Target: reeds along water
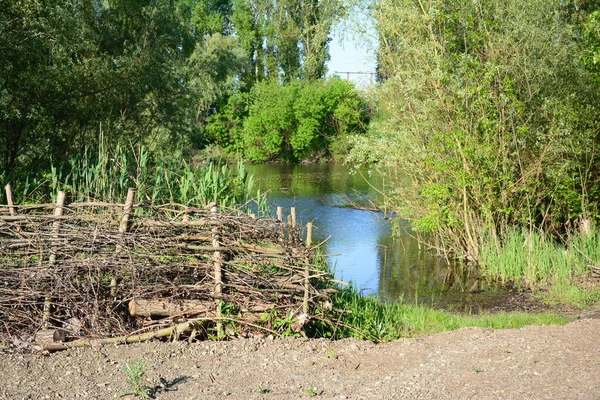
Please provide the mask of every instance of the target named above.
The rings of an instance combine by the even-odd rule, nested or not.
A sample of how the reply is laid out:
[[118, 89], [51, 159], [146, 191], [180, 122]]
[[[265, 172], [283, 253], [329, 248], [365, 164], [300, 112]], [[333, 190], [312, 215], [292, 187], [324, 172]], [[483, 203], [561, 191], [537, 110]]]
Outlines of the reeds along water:
[[492, 241], [485, 242], [481, 250], [481, 262], [483, 274], [491, 278], [512, 283], [520, 287], [536, 290], [547, 290], [548, 300], [571, 304], [584, 305], [594, 301], [600, 301], [600, 293], [591, 287], [578, 287], [577, 282], [577, 277], [582, 277], [589, 274], [600, 275], [600, 234], [596, 228], [588, 228], [587, 231], [575, 230], [565, 237], [561, 243], [548, 235], [535, 231], [524, 229], [520, 230], [514, 229], [507, 232], [500, 247]]
[[266, 210], [265, 199], [255, 187], [254, 177], [248, 173], [244, 164], [240, 162], [235, 166], [217, 161], [211, 161], [203, 165], [193, 166], [183, 158], [180, 153], [173, 154], [151, 153], [144, 146], [126, 147], [117, 144], [111, 150], [104, 143], [97, 151], [87, 150], [62, 165], [53, 165], [48, 172], [42, 172], [36, 177], [28, 177], [24, 180], [12, 182], [14, 201], [18, 204], [27, 202], [32, 203], [55, 202], [59, 190], [67, 191], [71, 200], [77, 202], [95, 200], [116, 203], [124, 199], [130, 186], [138, 190], [138, 199], [147, 204], [158, 204], [173, 203], [202, 206], [215, 202], [221, 207], [232, 207], [257, 202], [260, 213]]

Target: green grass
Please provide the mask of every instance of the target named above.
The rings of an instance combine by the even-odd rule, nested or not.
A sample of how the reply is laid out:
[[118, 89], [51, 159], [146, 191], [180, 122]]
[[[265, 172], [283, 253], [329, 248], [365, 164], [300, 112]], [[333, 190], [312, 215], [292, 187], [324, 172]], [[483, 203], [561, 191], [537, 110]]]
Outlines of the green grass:
[[440, 310], [436, 310], [423, 305], [399, 303], [383, 303], [374, 297], [363, 297], [353, 288], [342, 290], [333, 296], [334, 309], [346, 311], [340, 313], [337, 321], [333, 323], [331, 334], [327, 335], [337, 339], [347, 337], [352, 337], [380, 342], [393, 340], [404, 337], [413, 337], [421, 335], [453, 330], [465, 327], [484, 327], [497, 329], [518, 328], [528, 325], [560, 325], [569, 322], [568, 318], [552, 313], [506, 313], [484, 314], [473, 316], [458, 314]]
[[580, 307], [589, 307], [600, 302], [600, 288], [586, 283], [591, 272], [591, 266], [600, 266], [600, 232], [593, 228], [588, 234], [577, 232], [567, 237], [562, 244], [547, 236], [530, 230], [513, 230], [508, 232], [500, 246], [491, 240], [483, 245], [480, 252], [482, 272], [484, 276], [507, 283], [512, 283], [521, 288], [529, 288], [550, 303], [563, 304]]

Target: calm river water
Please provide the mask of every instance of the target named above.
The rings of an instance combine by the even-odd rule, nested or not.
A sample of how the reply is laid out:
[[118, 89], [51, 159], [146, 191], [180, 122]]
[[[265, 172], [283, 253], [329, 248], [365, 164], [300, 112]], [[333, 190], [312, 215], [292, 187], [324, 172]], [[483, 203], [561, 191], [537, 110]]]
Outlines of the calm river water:
[[[409, 225], [403, 222], [394, 236], [392, 230], [392, 225], [383, 213], [356, 209], [347, 206], [352, 203], [364, 204], [377, 196], [377, 192], [359, 174], [352, 174], [348, 167], [337, 164], [319, 165], [249, 165], [250, 172], [254, 174], [262, 191], [269, 191], [268, 198], [274, 216], [276, 206], [283, 206], [285, 215], [289, 214], [289, 207], [296, 207], [299, 220], [304, 224], [312, 220], [315, 226], [313, 235], [315, 244], [326, 239], [325, 248], [326, 253], [336, 255], [329, 257], [329, 264], [338, 279], [353, 283], [363, 293], [377, 295], [382, 301], [398, 301], [427, 303], [437, 307], [465, 311], [473, 311], [493, 306], [505, 291], [478, 279], [476, 273], [458, 265], [449, 264], [433, 252], [422, 247], [413, 236]], [[373, 184], [376, 188], [378, 183], [374, 177]]]

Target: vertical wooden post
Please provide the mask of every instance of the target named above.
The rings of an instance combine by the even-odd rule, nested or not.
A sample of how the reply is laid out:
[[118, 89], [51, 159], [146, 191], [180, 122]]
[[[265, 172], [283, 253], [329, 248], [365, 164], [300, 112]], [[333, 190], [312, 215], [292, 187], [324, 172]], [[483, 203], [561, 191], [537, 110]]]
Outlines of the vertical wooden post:
[[136, 189], [132, 188], [129, 188], [124, 208], [119, 227], [119, 242], [116, 247], [116, 253], [122, 252], [123, 244], [123, 238], [129, 227], [129, 220], [130, 222], [135, 197]]
[[[220, 251], [216, 250], [214, 253], [214, 281], [215, 285], [214, 290], [214, 294], [217, 304], [217, 322], [216, 327], [218, 338], [222, 337], [223, 331], [221, 319], [221, 313], [222, 281], [222, 256]], [[218, 215], [218, 209], [216, 201], [210, 204], [210, 211], [213, 218], [212, 237], [212, 243], [213, 247], [218, 248], [220, 245], [220, 237], [217, 217]]]
[[[64, 191], [59, 191], [57, 196], [57, 200], [56, 205], [54, 211], [54, 216], [59, 217], [63, 215], [64, 211], [64, 205], [66, 194]], [[58, 240], [59, 236], [58, 236], [60, 228], [60, 220], [53, 221], [53, 239]], [[55, 244], [51, 246], [52, 248], [50, 256], [49, 261], [50, 266], [54, 265], [56, 258], [56, 250], [52, 247], [55, 247]]]
[[[135, 200], [136, 188], [129, 188], [128, 191], [126, 201], [124, 206], [123, 213], [120, 223], [119, 228], [119, 240], [117, 244], [115, 252], [118, 254], [123, 250], [124, 234], [129, 230], [129, 224], [133, 210], [134, 200]], [[112, 276], [110, 284], [110, 291], [111, 297], [116, 297], [117, 293], [117, 280], [116, 276]]]
[[312, 238], [313, 224], [312, 222], [308, 222], [306, 227], [307, 229], [306, 243], [306, 247], [309, 248], [312, 244]]
[[291, 207], [291, 209], [292, 225], [293, 228], [296, 228], [297, 224], [296, 213], [296, 209], [295, 207]]
[[45, 331], [48, 327], [51, 314], [51, 296], [47, 294], [45, 297], [44, 302], [42, 318], [42, 323], [43, 321], [42, 327]]
[[[42, 320], [44, 328], [47, 328], [49, 324], [51, 313], [51, 294], [47, 293], [45, 296], [43, 310]], [[63, 191], [59, 191], [57, 197], [56, 205], [54, 211], [54, 216], [59, 217], [63, 215], [66, 193]], [[57, 219], [53, 224], [52, 230], [53, 232], [52, 238], [58, 242], [61, 222]], [[51, 253], [49, 259], [49, 266], [51, 267], [55, 264], [56, 260], [56, 243], [51, 243]]]
[[6, 196], [10, 214], [13, 216], [16, 215], [16, 211], [14, 207], [12, 195], [11, 186], [10, 184], [7, 184], [5, 187]]
[[[9, 207], [9, 211], [11, 216], [15, 216], [17, 214], [16, 210], [14, 206], [12, 195], [11, 186], [12, 185], [8, 184], [5, 187], [6, 196], [7, 200], [7, 204]], [[21, 229], [21, 228], [18, 224], [16, 228], [20, 233]]]
[[189, 207], [185, 207], [184, 211], [183, 220], [184, 223], [189, 223], [191, 219], [190, 214], [192, 209]]
[[128, 191], [126, 201], [124, 208], [123, 216], [122, 216], [119, 228], [119, 234], [123, 234], [127, 232], [133, 208], [136, 190], [135, 188], [129, 188]]
[[293, 246], [294, 244], [294, 238], [292, 224], [292, 217], [293, 216], [289, 215], [287, 217], [287, 223], [288, 239], [288, 243]]
[[277, 223], [278, 239], [280, 242], [284, 242], [285, 238], [285, 229], [283, 223], [283, 210], [281, 206], [277, 206]]
[[289, 235], [289, 239], [291, 243], [292, 246], [297, 246], [301, 240], [298, 235], [297, 228], [296, 208], [291, 206], [290, 210], [291, 224], [288, 231]]
[[[309, 257], [305, 260], [304, 275], [304, 288], [303, 311], [304, 314], [308, 314], [308, 308], [310, 285], [310, 273], [309, 269], [310, 261]], [[307, 229], [306, 244], [306, 248], [309, 249], [312, 244], [312, 234], [313, 226], [312, 222], [309, 222], [306, 227]]]

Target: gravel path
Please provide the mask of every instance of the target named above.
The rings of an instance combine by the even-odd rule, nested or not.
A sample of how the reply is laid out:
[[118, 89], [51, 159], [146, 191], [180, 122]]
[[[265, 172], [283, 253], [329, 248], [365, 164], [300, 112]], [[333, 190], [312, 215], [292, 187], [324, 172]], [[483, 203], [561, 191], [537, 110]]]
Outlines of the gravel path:
[[600, 319], [582, 319], [564, 326], [534, 326], [510, 330], [470, 328], [413, 339], [405, 339], [378, 345], [363, 341], [351, 340], [332, 341], [285, 338], [272, 340], [268, 338], [196, 343], [148, 343], [66, 351], [46, 356], [0, 355], [0, 399], [110, 399], [127, 390], [123, 369], [124, 363], [144, 361], [149, 367], [146, 377], [157, 399], [299, 399], [313, 397], [327, 399], [600, 399]]

